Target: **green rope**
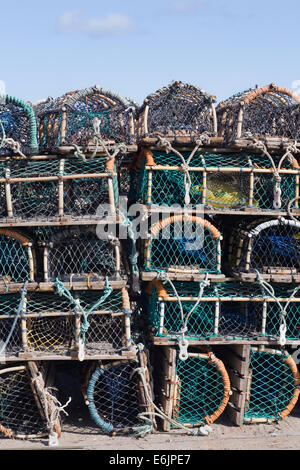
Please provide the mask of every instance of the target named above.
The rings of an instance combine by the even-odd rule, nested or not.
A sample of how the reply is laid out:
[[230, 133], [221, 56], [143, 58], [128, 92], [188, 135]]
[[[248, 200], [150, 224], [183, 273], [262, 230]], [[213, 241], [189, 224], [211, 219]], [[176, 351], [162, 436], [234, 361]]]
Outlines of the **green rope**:
[[83, 319], [81, 325], [79, 336], [83, 345], [85, 342], [85, 335], [89, 328], [90, 324], [88, 318], [92, 313], [95, 310], [107, 299], [114, 289], [109, 285], [108, 277], [106, 277], [103, 296], [87, 311], [80, 305], [79, 299], [75, 299], [70, 292], [57, 277], [55, 283], [58, 294], [67, 298], [70, 302], [75, 307], [74, 312], [76, 313], [80, 312]]

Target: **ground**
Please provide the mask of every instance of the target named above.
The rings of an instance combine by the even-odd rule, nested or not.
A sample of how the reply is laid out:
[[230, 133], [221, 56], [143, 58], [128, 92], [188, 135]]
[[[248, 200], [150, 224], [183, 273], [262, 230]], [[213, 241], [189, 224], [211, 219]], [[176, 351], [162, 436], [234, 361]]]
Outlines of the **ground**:
[[[129, 436], [121, 436], [113, 437], [102, 435], [85, 416], [79, 416], [72, 422], [65, 422], [58, 448], [51, 448], [62, 450], [103, 450], [110, 451], [121, 450], [132, 450], [136, 451], [151, 450], [169, 451], [176, 450], [300, 450], [300, 404], [298, 403], [291, 414], [284, 420], [278, 423], [244, 425], [240, 427], [233, 425], [224, 413], [212, 426], [212, 433], [208, 436], [192, 436], [179, 430], [174, 430], [169, 433], [159, 432], [140, 438]], [[0, 439], [0, 450], [49, 450], [47, 438], [35, 441]]]

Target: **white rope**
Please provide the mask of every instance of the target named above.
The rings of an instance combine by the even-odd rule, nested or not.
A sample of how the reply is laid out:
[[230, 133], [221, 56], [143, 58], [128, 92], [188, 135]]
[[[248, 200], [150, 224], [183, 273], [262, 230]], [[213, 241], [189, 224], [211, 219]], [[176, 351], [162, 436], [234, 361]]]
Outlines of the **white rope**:
[[153, 423], [153, 418], [150, 417], [158, 416], [162, 419], [167, 420], [171, 424], [178, 428], [182, 429], [187, 432], [194, 435], [202, 435], [207, 436], [212, 430], [210, 426], [206, 425], [200, 427], [198, 431], [188, 429], [183, 425], [181, 423], [177, 422], [170, 418], [161, 410], [155, 405], [151, 397], [149, 396], [145, 374], [146, 368], [140, 367], [134, 370], [132, 374], [138, 373], [142, 381], [143, 386], [147, 399], [156, 411], [157, 412], [150, 412], [139, 413], [140, 419], [149, 420], [147, 417], [149, 414], [151, 422]]
[[167, 272], [163, 271], [157, 278], [161, 278], [163, 283], [169, 282], [170, 285], [178, 302], [179, 307], [182, 326], [179, 332], [180, 336], [178, 343], [180, 349], [179, 358], [182, 360], [188, 360], [188, 353], [187, 349], [189, 344], [187, 339], [185, 338], [185, 334], [188, 329], [187, 324], [190, 317], [193, 312], [197, 307], [202, 299], [203, 295], [204, 288], [210, 285], [210, 281], [208, 278], [208, 273], [206, 273], [205, 279], [199, 282], [199, 291], [197, 299], [195, 303], [186, 316], [184, 318], [184, 313], [182, 303], [180, 297], [176, 288], [174, 284], [171, 280]]
[[268, 151], [266, 145], [261, 141], [252, 136], [252, 140], [254, 141], [253, 146], [261, 150], [264, 155], [269, 159], [273, 168], [274, 173], [273, 174], [274, 183], [273, 200], [273, 205], [274, 209], [280, 209], [282, 205], [281, 197], [282, 193], [281, 186], [281, 177], [279, 173], [282, 165], [285, 159], [288, 159], [291, 164], [294, 157], [292, 152], [296, 153], [300, 152], [296, 145], [296, 142], [292, 144], [287, 147], [286, 152], [282, 157], [279, 162], [278, 167], [276, 167], [274, 160]]
[[[286, 334], [287, 330], [286, 319], [287, 308], [292, 301], [295, 295], [300, 288], [300, 284], [295, 288], [285, 304], [284, 308], [281, 303], [277, 298], [275, 294], [274, 288], [266, 281], [261, 277], [260, 273], [256, 270], [258, 281], [262, 290], [266, 291], [269, 296], [274, 299], [280, 310], [280, 315], [279, 338], [279, 344], [284, 347], [286, 343]], [[263, 295], [265, 297], [264, 292]]]
[[189, 165], [192, 159], [199, 148], [201, 146], [209, 139], [208, 135], [206, 131], [205, 133], [201, 134], [197, 140], [196, 145], [190, 154], [186, 161], [184, 157], [178, 150], [174, 149], [168, 139], [164, 138], [159, 135], [157, 135], [158, 140], [157, 145], [165, 150], [167, 154], [172, 151], [174, 153], [181, 159], [182, 163], [180, 168], [184, 175], [184, 179], [185, 195], [184, 201], [185, 205], [190, 205], [190, 191], [192, 183], [189, 171]]

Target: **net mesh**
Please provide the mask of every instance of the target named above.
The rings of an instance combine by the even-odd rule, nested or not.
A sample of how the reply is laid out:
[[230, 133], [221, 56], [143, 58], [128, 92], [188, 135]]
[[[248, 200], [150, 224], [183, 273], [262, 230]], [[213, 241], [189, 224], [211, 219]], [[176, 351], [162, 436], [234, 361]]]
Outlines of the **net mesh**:
[[93, 231], [86, 230], [85, 232], [75, 232], [61, 233], [53, 240], [48, 249], [48, 279], [53, 280], [57, 278], [63, 281], [71, 280], [84, 280], [88, 277], [93, 280], [106, 277], [115, 278], [125, 274], [122, 266], [120, 272], [116, 257], [114, 242], [99, 239]]
[[30, 265], [28, 253], [28, 246], [23, 246], [21, 242], [9, 236], [0, 233], [0, 279], [5, 282], [7, 281], [12, 282], [22, 282], [30, 279]]
[[[147, 97], [139, 113], [139, 122], [147, 125], [148, 135], [157, 134], [163, 135], [174, 139], [178, 136], [183, 135], [188, 136], [194, 141], [198, 135], [204, 132], [214, 133], [214, 125], [212, 111], [212, 105], [214, 98], [201, 89], [188, 84], [184, 84], [180, 82], [176, 82], [157, 91]], [[145, 112], [146, 105], [148, 112]], [[140, 137], [145, 136], [141, 133]]]
[[261, 418], [278, 421], [282, 419], [281, 414], [286, 408], [293, 397], [295, 389], [295, 380], [291, 368], [285, 363], [286, 355], [282, 352], [276, 352], [259, 351], [252, 348], [251, 353], [249, 371], [249, 396], [244, 415], [244, 421], [250, 421], [254, 419]]
[[236, 243], [234, 249], [237, 250], [242, 245], [240, 257], [233, 250], [233, 257], [236, 261], [236, 268], [238, 272], [253, 272], [257, 271], [263, 274], [287, 273], [291, 275], [299, 273], [299, 261], [300, 247], [299, 243], [300, 235], [300, 226], [292, 220], [282, 220], [268, 221], [251, 230], [245, 231], [252, 235], [251, 239], [246, 233], [238, 234], [240, 243]]
[[140, 411], [144, 411], [139, 396], [139, 378], [138, 374], [132, 374], [139, 365], [134, 361], [129, 362], [125, 361], [106, 365], [102, 368], [98, 366], [92, 376], [88, 384], [87, 395], [89, 402], [89, 408], [92, 418], [96, 423], [105, 433], [118, 432], [127, 432], [135, 428], [144, 424], [144, 422], [139, 416]]
[[222, 376], [213, 363], [206, 358], [190, 356], [186, 361], [181, 361], [178, 357], [176, 363], [176, 371], [177, 383], [174, 395], [173, 410], [172, 418], [176, 421], [184, 425], [197, 425], [209, 422], [212, 415], [221, 407], [224, 393], [224, 384]]
[[[43, 434], [48, 434], [46, 423], [42, 418], [38, 409], [31, 389], [27, 372], [25, 368], [21, 370], [3, 372], [0, 370], [0, 423], [7, 431], [12, 433], [17, 437], [19, 436], [24, 438]], [[4, 435], [7, 435], [4, 430]]]
[[242, 136], [254, 135], [252, 136], [285, 137], [296, 141], [299, 136], [299, 125], [300, 121], [299, 106], [299, 100], [295, 98], [294, 94], [290, 95], [289, 91], [270, 85], [267, 90], [248, 90], [243, 93], [235, 95], [217, 107], [218, 125], [219, 133], [224, 136], [225, 141], [235, 140], [237, 137], [238, 124], [240, 120], [239, 114], [241, 101], [245, 103], [243, 107], [242, 126]]
[[170, 271], [178, 271], [182, 270], [186, 272], [190, 270], [194, 272], [213, 273], [220, 273], [220, 268], [218, 258], [220, 252], [219, 239], [213, 237], [211, 231], [207, 228], [205, 228], [196, 221], [174, 221], [170, 220], [170, 223], [153, 235], [146, 243], [144, 266], [145, 270]]
[[[191, 181], [189, 192], [191, 205], [204, 204], [208, 207], [219, 210], [228, 209], [237, 209], [247, 207], [253, 207], [265, 210], [273, 210], [274, 177], [272, 173], [259, 172], [259, 169], [273, 171], [270, 160], [263, 155], [243, 153], [217, 154], [196, 152], [194, 156], [189, 163], [190, 168], [200, 168], [204, 170], [188, 170]], [[182, 161], [176, 153], [154, 150], [152, 163], [141, 155], [139, 166], [135, 165], [135, 169], [131, 172], [131, 186], [130, 193], [135, 200], [144, 203], [170, 206], [174, 204], [182, 205], [185, 198], [185, 175], [181, 168]], [[296, 196], [296, 174], [279, 173], [282, 178], [280, 182], [282, 207], [286, 207], [289, 201]], [[293, 169], [292, 164], [286, 159], [283, 164], [283, 169]], [[278, 166], [281, 156], [273, 156], [274, 164]], [[183, 156], [186, 162], [191, 154], [182, 151]], [[160, 169], [158, 165], [176, 167], [171, 169]], [[255, 169], [252, 185], [251, 180], [251, 169]], [[227, 168], [231, 168], [237, 171], [221, 171]], [[151, 168], [146, 168], [147, 163]], [[253, 195], [249, 192], [253, 189]]]
[[[108, 177], [102, 176], [109, 173], [106, 167], [106, 157], [96, 157], [92, 160], [87, 162], [76, 158], [61, 159], [57, 158], [37, 161], [31, 160], [12, 160], [0, 163], [0, 178], [5, 178], [9, 175], [12, 180], [10, 184], [11, 213], [8, 213], [8, 206], [6, 201], [5, 182], [1, 183], [0, 195], [3, 205], [0, 212], [0, 216], [4, 217], [11, 216], [19, 218], [44, 218], [62, 215], [78, 216], [83, 215], [97, 215], [98, 206], [109, 203]], [[116, 204], [118, 200], [118, 184], [116, 176], [112, 176], [112, 198]], [[59, 189], [61, 185], [62, 198], [59, 197]], [[66, 178], [61, 181], [60, 177]], [[91, 176], [97, 174], [101, 176]]]
[[[120, 142], [131, 143], [133, 138], [132, 117], [132, 103], [110, 92], [95, 87], [75, 92], [70, 92], [57, 99], [47, 103], [39, 109], [40, 129], [40, 144], [43, 149], [52, 149], [61, 145], [71, 145], [75, 144], [79, 146], [86, 147], [90, 144], [94, 144], [94, 137], [93, 120], [97, 117], [100, 121], [100, 131], [102, 139], [107, 143], [111, 143], [115, 144]], [[66, 116], [64, 116], [64, 106], [66, 109]], [[65, 123], [65, 129], [62, 127]]]
[[6, 95], [7, 96], [0, 96], [0, 155], [6, 156], [9, 155], [14, 155], [17, 153], [14, 149], [14, 145], [10, 145], [11, 138], [19, 147], [19, 151], [25, 155], [29, 155], [36, 152], [38, 148], [37, 141], [37, 136], [36, 121], [33, 110], [28, 104], [14, 97]]
[[[78, 349], [78, 334], [86, 325], [86, 318], [76, 310], [76, 306], [67, 299], [54, 293], [40, 293], [28, 292], [26, 296], [21, 314], [15, 323], [17, 309], [20, 303], [20, 296], [16, 294], [4, 294], [0, 296], [0, 306], [1, 310], [0, 323], [0, 338], [1, 344], [5, 344], [5, 348], [2, 352], [8, 357], [13, 357], [25, 351], [29, 352], [32, 358], [35, 354], [39, 356], [56, 355], [67, 356]], [[124, 306], [121, 290], [113, 290], [108, 297], [104, 299], [100, 306], [94, 307], [103, 296], [104, 291], [74, 291], [74, 298], [78, 300], [88, 319], [88, 326], [85, 336], [85, 352], [87, 356], [115, 353], [129, 348], [126, 341]], [[75, 322], [79, 319], [79, 323]]]
[[[157, 285], [153, 284], [145, 290], [145, 308], [147, 315], [147, 322], [152, 327], [155, 335], [172, 339], [180, 339], [184, 333], [185, 338], [189, 340], [204, 340], [215, 336], [226, 339], [245, 339], [254, 341], [260, 337], [268, 337], [272, 339], [279, 339], [282, 322], [286, 323], [286, 331], [285, 336], [287, 340], [299, 340], [300, 328], [298, 319], [300, 306], [299, 299], [299, 294], [295, 293], [296, 285], [291, 285], [287, 288], [285, 284], [275, 283], [272, 287], [275, 293], [273, 298], [257, 284], [246, 285], [242, 283], [234, 282], [215, 283], [203, 288], [203, 295], [199, 296], [200, 284], [189, 282], [172, 282], [179, 297], [179, 302], [172, 287], [166, 283]], [[183, 314], [181, 312], [180, 303], [182, 308]]]

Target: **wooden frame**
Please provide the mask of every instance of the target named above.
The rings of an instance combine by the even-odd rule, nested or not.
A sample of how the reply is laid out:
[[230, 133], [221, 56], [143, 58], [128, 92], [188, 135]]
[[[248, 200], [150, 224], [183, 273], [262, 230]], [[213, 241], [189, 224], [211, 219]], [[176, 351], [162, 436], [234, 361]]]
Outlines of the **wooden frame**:
[[[176, 406], [180, 406], [178, 386], [179, 382], [179, 379], [176, 372], [177, 349], [173, 347], [162, 347], [160, 350], [160, 363], [161, 367], [160, 374], [161, 375], [160, 380], [161, 386], [159, 399], [164, 413], [168, 419], [162, 419], [162, 430], [168, 432], [171, 428], [170, 420], [176, 421], [176, 416], [174, 420], [174, 413]], [[224, 384], [223, 395], [220, 406], [209, 416], [207, 415], [203, 421], [199, 421], [199, 423], [182, 423], [186, 428], [200, 426], [204, 424], [211, 424], [216, 421], [225, 409], [228, 403], [231, 392], [231, 386], [228, 374], [222, 361], [215, 356], [212, 352], [200, 352], [198, 353], [188, 353], [188, 358], [196, 358], [203, 359], [214, 365], [221, 376]]]

